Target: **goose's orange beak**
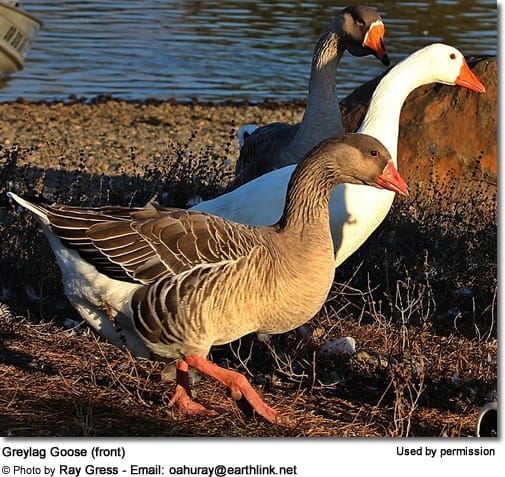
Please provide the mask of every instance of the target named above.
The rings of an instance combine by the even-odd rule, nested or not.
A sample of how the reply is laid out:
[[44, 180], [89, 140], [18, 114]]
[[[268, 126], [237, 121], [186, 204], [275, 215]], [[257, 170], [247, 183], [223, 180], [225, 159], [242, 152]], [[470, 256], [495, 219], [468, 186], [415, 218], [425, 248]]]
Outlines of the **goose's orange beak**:
[[469, 89], [478, 93], [485, 93], [485, 87], [468, 66], [467, 62], [463, 58], [463, 63], [461, 67], [459, 75], [454, 83], [463, 87], [469, 88]]
[[369, 48], [373, 51], [375, 56], [386, 66], [390, 65], [390, 61], [386, 51], [384, 40], [385, 32], [385, 27], [381, 20], [377, 20], [371, 24], [368, 30], [365, 35], [363, 45]]
[[390, 190], [404, 196], [408, 196], [409, 194], [408, 188], [406, 183], [400, 175], [394, 165], [393, 161], [388, 161], [388, 162], [382, 173], [378, 178], [376, 182], [379, 187]]

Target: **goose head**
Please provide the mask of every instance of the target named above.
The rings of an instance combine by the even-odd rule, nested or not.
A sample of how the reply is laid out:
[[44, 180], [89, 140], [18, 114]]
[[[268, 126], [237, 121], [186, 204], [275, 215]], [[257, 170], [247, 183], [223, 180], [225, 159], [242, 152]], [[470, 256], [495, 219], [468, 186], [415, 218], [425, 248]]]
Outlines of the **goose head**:
[[392, 191], [404, 196], [408, 196], [408, 188], [404, 180], [395, 167], [390, 154], [386, 147], [375, 137], [360, 133], [347, 133], [340, 139], [347, 147], [349, 151], [345, 166], [340, 166], [348, 177], [344, 178], [344, 182], [367, 185], [385, 189]]
[[409, 58], [409, 62], [414, 62], [419, 58], [419, 63], [425, 67], [425, 71], [432, 73], [432, 81], [444, 84], [462, 86], [478, 93], [485, 93], [485, 87], [471, 70], [468, 65], [462, 53], [454, 47], [439, 43], [435, 43], [413, 53]]
[[404, 196], [408, 195], [407, 185], [394, 166], [390, 153], [380, 141], [372, 136], [360, 133], [348, 133], [341, 136], [336, 136], [323, 141], [313, 148], [299, 165], [292, 176], [304, 175], [306, 170], [316, 169], [322, 177], [322, 183], [326, 184], [330, 190], [336, 185], [341, 182], [367, 185], [390, 190]]
[[328, 212], [328, 205], [332, 191], [338, 185], [342, 183], [372, 186], [381, 189], [386, 189], [404, 196], [408, 195], [407, 185], [396, 169], [388, 150], [381, 142], [372, 136], [359, 133], [348, 133], [341, 136], [334, 136], [321, 142], [312, 149], [296, 167], [290, 178], [287, 191], [284, 211], [278, 223], [283, 230], [294, 226], [295, 229], [306, 228], [317, 219], [324, 220], [318, 226], [324, 223], [329, 227]]
[[345, 44], [346, 48], [352, 55], [360, 57], [372, 54], [385, 65], [389, 65], [390, 61], [386, 51], [384, 40], [385, 28], [382, 19], [374, 9], [360, 5], [348, 6], [336, 17], [336, 21], [339, 34]]
[[388, 149], [396, 163], [397, 158], [398, 138], [399, 130], [398, 125], [401, 109], [408, 95], [415, 89], [420, 86], [433, 83], [439, 83], [449, 85], [458, 85], [479, 93], [485, 92], [485, 87], [470, 69], [462, 53], [455, 48], [445, 44], [435, 43], [418, 50], [389, 70], [375, 89], [369, 107], [358, 131], [377, 137]]

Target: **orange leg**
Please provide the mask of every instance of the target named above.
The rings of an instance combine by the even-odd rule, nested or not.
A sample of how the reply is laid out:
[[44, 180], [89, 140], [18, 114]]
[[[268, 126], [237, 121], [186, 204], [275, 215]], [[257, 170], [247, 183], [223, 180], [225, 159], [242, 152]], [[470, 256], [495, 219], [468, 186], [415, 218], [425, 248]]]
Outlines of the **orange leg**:
[[229, 388], [234, 399], [238, 400], [244, 397], [255, 411], [266, 420], [272, 423], [276, 423], [278, 419], [276, 411], [266, 404], [244, 376], [238, 372], [222, 368], [203, 357], [195, 355], [187, 355], [184, 360], [188, 365], [202, 373], [206, 374], [216, 379]]
[[178, 410], [182, 413], [190, 415], [194, 415], [213, 416], [218, 415], [217, 409], [210, 407], [206, 407], [194, 401], [191, 396], [191, 391], [189, 386], [188, 371], [188, 363], [185, 361], [178, 361], [176, 367], [176, 389], [174, 395], [170, 401], [168, 406], [176, 406]]

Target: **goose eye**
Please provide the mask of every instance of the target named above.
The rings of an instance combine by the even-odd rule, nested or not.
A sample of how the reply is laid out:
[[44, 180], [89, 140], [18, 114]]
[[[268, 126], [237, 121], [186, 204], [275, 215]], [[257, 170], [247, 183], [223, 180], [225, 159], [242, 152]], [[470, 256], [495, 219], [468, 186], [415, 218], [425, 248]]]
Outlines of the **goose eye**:
[[378, 152], [375, 150], [373, 150], [370, 152], [372, 156], [378, 156]]
[[455, 53], [451, 53], [450, 56], [450, 57], [452, 60], [456, 59], [456, 55]]

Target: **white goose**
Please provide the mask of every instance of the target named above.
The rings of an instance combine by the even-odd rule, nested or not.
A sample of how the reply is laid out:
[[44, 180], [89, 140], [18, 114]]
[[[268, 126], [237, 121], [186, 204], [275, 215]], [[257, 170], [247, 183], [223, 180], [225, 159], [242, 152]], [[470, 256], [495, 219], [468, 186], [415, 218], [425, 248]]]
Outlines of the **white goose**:
[[[373, 95], [366, 115], [358, 131], [372, 136], [380, 140], [390, 152], [396, 167], [400, 111], [409, 93], [421, 85], [436, 82], [451, 85], [459, 85], [477, 92], [484, 92], [485, 88], [468, 66], [461, 52], [450, 46], [442, 44], [432, 44], [414, 53], [390, 70], [377, 87]], [[340, 184], [334, 189], [330, 203], [330, 223], [335, 249], [335, 267], [339, 266], [342, 262], [358, 249], [385, 218], [393, 202], [394, 194], [388, 191], [362, 187], [358, 185]], [[191, 209], [210, 213], [243, 223], [258, 225], [273, 223], [283, 210], [287, 184], [296, 165], [290, 165], [263, 175], [230, 192], [208, 201], [197, 204]]]
[[235, 178], [229, 190], [235, 188], [271, 170], [299, 162], [316, 144], [329, 137], [340, 135], [344, 132], [336, 88], [336, 70], [341, 58], [346, 50], [354, 56], [374, 55], [385, 65], [390, 64], [384, 45], [385, 28], [382, 20], [375, 10], [361, 5], [347, 7], [337, 14], [321, 34], [314, 48], [309, 85], [308, 104], [300, 124], [273, 123], [257, 128], [251, 125], [244, 126], [239, 130], [240, 154], [236, 165]]

